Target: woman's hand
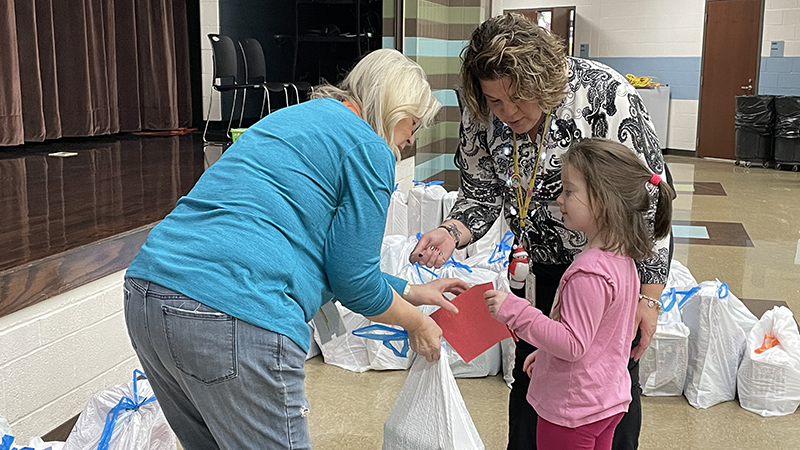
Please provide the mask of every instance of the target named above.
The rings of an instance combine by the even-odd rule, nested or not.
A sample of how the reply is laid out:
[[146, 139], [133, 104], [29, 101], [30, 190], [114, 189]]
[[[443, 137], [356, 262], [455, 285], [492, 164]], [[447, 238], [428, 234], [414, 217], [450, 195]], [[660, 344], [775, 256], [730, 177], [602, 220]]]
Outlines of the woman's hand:
[[495, 290], [488, 290], [483, 295], [488, 309], [492, 317], [496, 319], [503, 302], [504, 302], [509, 294], [508, 293]]
[[442, 331], [438, 325], [429, 316], [425, 316], [419, 326], [414, 329], [408, 329], [409, 340], [409, 344], [412, 349], [421, 356], [425, 357], [428, 362], [432, 362], [438, 360], [440, 356], [441, 341]]
[[411, 263], [418, 263], [430, 267], [440, 268], [449, 258], [452, 254], [456, 247], [454, 239], [448, 231], [442, 228], [437, 228], [422, 235], [418, 243], [412, 252], [409, 259]]
[[405, 299], [414, 306], [427, 305], [439, 306], [453, 314], [457, 314], [458, 310], [448, 299], [444, 297], [443, 293], [448, 292], [455, 295], [459, 295], [470, 287], [467, 283], [458, 279], [451, 278], [447, 279], [437, 279], [422, 285], [412, 285]]
[[523, 365], [523, 370], [529, 377], [530, 378], [532, 373], [533, 365], [534, 362], [536, 358], [537, 352], [538, 354], [538, 349], [526, 357], [526, 358]]

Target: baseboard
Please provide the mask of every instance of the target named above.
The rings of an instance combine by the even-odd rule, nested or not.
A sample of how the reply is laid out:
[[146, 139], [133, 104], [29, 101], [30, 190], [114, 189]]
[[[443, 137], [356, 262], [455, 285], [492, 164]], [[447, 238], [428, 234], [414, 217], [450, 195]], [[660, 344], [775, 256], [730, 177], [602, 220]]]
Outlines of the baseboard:
[[65, 442], [70, 433], [78, 419], [80, 415], [80, 413], [69, 419], [49, 432], [42, 436], [42, 440], [46, 442], [53, 441], [61, 442]]
[[690, 157], [697, 157], [696, 151], [692, 150], [676, 149], [666, 148], [661, 151], [665, 155], [683, 156]]

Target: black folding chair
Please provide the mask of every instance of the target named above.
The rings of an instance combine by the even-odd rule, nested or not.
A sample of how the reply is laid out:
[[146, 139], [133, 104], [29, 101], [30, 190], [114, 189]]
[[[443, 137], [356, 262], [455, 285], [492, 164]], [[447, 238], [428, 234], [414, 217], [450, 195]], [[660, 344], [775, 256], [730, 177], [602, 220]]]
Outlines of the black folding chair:
[[[209, 102], [205, 128], [203, 135], [204, 142], [209, 142], [206, 137], [213, 101], [213, 91], [224, 92], [233, 91], [234, 95], [229, 122], [226, 132], [226, 137], [231, 138], [230, 131], [236, 103], [237, 91], [261, 87], [257, 84], [241, 84], [236, 82], [237, 64], [237, 54], [235, 46], [231, 38], [225, 35], [209, 34], [208, 37], [211, 43], [212, 48], [213, 70], [213, 81], [210, 89]], [[226, 81], [230, 78], [230, 82]]]
[[266, 82], [266, 62], [262, 46], [258, 40], [249, 38], [238, 41], [244, 58], [247, 83], [254, 83], [262, 86], [264, 97], [262, 101], [261, 117], [263, 117], [264, 104], [266, 103], [268, 114], [272, 112], [269, 96], [269, 92], [284, 92], [285, 104], [289, 106], [289, 100], [288, 89], [294, 89], [296, 103], [300, 103], [300, 91], [311, 91], [311, 85], [306, 82], [291, 83], [271, 82]]

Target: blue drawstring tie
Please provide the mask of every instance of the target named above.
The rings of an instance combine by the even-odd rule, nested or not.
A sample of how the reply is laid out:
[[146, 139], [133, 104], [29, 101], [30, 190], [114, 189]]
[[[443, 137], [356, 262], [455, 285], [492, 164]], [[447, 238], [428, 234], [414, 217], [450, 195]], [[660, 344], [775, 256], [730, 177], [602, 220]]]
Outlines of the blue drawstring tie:
[[442, 185], [444, 182], [440, 180], [434, 180], [429, 182], [425, 182], [416, 180], [412, 180], [412, 182], [416, 185], [421, 185], [425, 187], [426, 188], [436, 185]]
[[[683, 309], [689, 298], [690, 298], [702, 289], [699, 285], [687, 291], [676, 291], [675, 288], [671, 288], [668, 292], [662, 293], [661, 297], [662, 307], [663, 311], [669, 311], [677, 304], [678, 309]], [[728, 284], [723, 282], [719, 284], [717, 291], [717, 297], [724, 300], [729, 294], [729, 288]], [[680, 300], [677, 299], [680, 295]]]
[[139, 408], [156, 400], [155, 396], [148, 397], [140, 400], [138, 394], [138, 385], [137, 374], [146, 378], [146, 374], [137, 369], [133, 373], [133, 399], [123, 396], [115, 407], [111, 409], [107, 415], [105, 424], [96, 450], [108, 450], [112, 434], [119, 415], [122, 411], [131, 410], [138, 410]]
[[467, 271], [468, 273], [472, 273], [472, 270], [469, 265], [455, 261], [452, 255], [451, 256], [442, 266], [442, 268], [449, 266], [453, 266]]
[[670, 288], [669, 292], [662, 293], [661, 298], [662, 306], [662, 310], [666, 312], [670, 311], [672, 308], [677, 306], [679, 309], [683, 309], [689, 298], [690, 298], [700, 291], [701, 287], [697, 286], [689, 290], [685, 291], [678, 291], [674, 288]]
[[718, 289], [717, 294], [720, 299], [726, 298], [729, 294], [729, 288], [728, 284], [723, 282], [719, 285]]
[[[373, 324], [352, 331], [352, 335], [374, 340], [382, 341], [383, 345], [388, 348], [398, 357], [407, 357], [407, 353], [409, 349], [408, 332], [404, 330], [400, 330], [380, 324]], [[401, 341], [403, 345], [400, 351], [390, 343], [393, 341]]]
[[422, 266], [418, 263], [413, 264], [416, 270], [420, 283], [424, 284], [425, 283], [423, 279], [421, 271], [423, 270], [427, 272], [433, 276], [434, 277], [438, 279], [440, 277], [436, 273], [424, 266]]
[[493, 252], [488, 261], [489, 265], [500, 261], [504, 261], [503, 266], [504, 268], [509, 264], [508, 257], [508, 252], [512, 250], [511, 244], [510, 243], [513, 238], [513, 234], [511, 231], [507, 231], [504, 235], [500, 243], [496, 246]]

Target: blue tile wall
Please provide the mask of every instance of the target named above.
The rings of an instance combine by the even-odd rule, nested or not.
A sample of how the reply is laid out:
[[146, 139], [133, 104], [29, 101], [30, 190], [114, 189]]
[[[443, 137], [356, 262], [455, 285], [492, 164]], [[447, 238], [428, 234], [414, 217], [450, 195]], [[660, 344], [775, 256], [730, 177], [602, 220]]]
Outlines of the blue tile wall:
[[800, 96], [800, 57], [762, 57], [758, 93], [764, 95], [779, 95]]
[[658, 82], [669, 85], [672, 99], [699, 100], [699, 87], [701, 64], [701, 57], [606, 57], [604, 58], [591, 58], [613, 68], [624, 76], [629, 73], [639, 76], [649, 76], [658, 78]]

